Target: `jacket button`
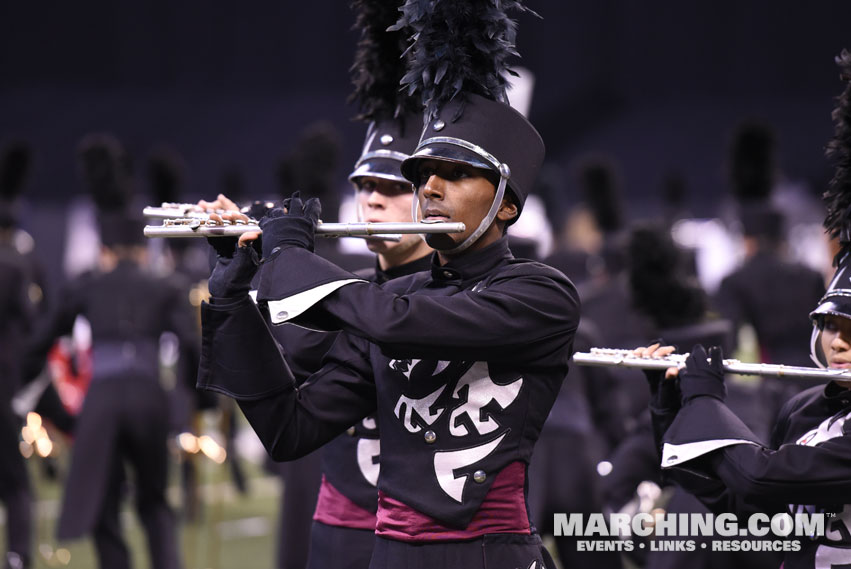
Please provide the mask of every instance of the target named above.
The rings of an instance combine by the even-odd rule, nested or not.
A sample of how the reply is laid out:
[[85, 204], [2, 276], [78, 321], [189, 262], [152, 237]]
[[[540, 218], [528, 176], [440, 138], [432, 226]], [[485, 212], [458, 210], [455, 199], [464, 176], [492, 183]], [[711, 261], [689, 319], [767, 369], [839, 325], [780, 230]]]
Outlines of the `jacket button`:
[[484, 470], [478, 470], [473, 473], [473, 478], [476, 483], [482, 483], [486, 481], [487, 476]]
[[454, 276], [452, 272], [447, 270], [443, 272], [443, 276], [448, 279], [452, 278]]
[[436, 434], [433, 430], [429, 430], [424, 433], [424, 438], [425, 442], [429, 444], [433, 444], [436, 440]]
[[279, 311], [276, 316], [277, 316], [277, 318], [282, 320], [287, 318], [288, 316], [288, 312], [286, 311]]
[[354, 426], [347, 428], [346, 433], [350, 436], [355, 436], [356, 432], [356, 430]]
[[279, 252], [281, 249], [281, 247], [277, 246], [278, 247], [274, 247], [271, 251], [270, 254], [274, 254]]

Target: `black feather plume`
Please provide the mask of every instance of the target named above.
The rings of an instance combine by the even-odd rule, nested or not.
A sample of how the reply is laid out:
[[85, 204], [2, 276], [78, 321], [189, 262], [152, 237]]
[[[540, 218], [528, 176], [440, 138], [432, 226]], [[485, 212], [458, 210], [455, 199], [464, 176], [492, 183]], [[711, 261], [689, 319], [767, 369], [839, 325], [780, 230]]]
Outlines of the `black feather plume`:
[[361, 112], [356, 119], [370, 121], [381, 121], [421, 111], [420, 103], [401, 89], [400, 81], [407, 71], [407, 58], [402, 55], [406, 47], [408, 31], [400, 28], [388, 31], [398, 18], [398, 3], [391, 0], [353, 0], [351, 6], [356, 15], [354, 28], [361, 31], [351, 72], [354, 91], [350, 97], [350, 102], [356, 102]]
[[125, 209], [130, 202], [132, 189], [130, 175], [130, 163], [129, 158], [120, 142], [112, 134], [102, 133], [94, 133], [85, 136], [78, 145], [78, 156], [83, 176], [97, 208], [102, 211], [120, 211]]
[[837, 105], [832, 114], [835, 125], [834, 136], [827, 146], [826, 155], [836, 166], [835, 174], [823, 196], [828, 210], [824, 225], [831, 237], [839, 237], [841, 248], [838, 258], [849, 249], [851, 242], [851, 52], [844, 50], [835, 58], [840, 70], [841, 79], [847, 83], [843, 92], [837, 99]]
[[492, 100], [507, 102], [505, 73], [516, 75], [508, 66], [509, 57], [519, 56], [515, 48], [516, 22], [507, 16], [510, 11], [535, 13], [524, 6], [520, 0], [407, 0], [401, 9], [402, 15], [393, 29], [410, 28], [413, 32], [413, 42], [409, 72], [401, 80], [411, 95], [419, 93], [426, 110], [426, 121], [448, 102], [456, 99], [462, 101], [454, 121], [461, 114], [468, 94], [477, 94]]
[[622, 228], [624, 215], [621, 193], [621, 177], [615, 164], [609, 157], [601, 155], [589, 155], [582, 157], [577, 161], [576, 170], [582, 198], [592, 213], [600, 229], [607, 234], [615, 233]]
[[182, 188], [185, 170], [181, 156], [173, 149], [162, 147], [153, 152], [147, 162], [148, 175], [153, 195], [154, 203], [179, 202]]
[[669, 231], [664, 228], [651, 225], [639, 225], [632, 229], [629, 239], [628, 248], [629, 269], [628, 273], [633, 307], [651, 318], [658, 328], [667, 328], [689, 325], [701, 320], [706, 310], [707, 301], [705, 293], [696, 281], [684, 274], [684, 254], [674, 242]]
[[774, 185], [775, 169], [775, 134], [773, 128], [766, 124], [753, 121], [746, 121], [738, 126], [731, 145], [731, 177], [733, 193], [737, 200], [744, 203], [748, 202], [763, 201], [769, 198]]
[[14, 200], [23, 190], [24, 184], [30, 169], [32, 151], [27, 143], [21, 142], [15, 142], [10, 144], [5, 148], [0, 156], [0, 199]]

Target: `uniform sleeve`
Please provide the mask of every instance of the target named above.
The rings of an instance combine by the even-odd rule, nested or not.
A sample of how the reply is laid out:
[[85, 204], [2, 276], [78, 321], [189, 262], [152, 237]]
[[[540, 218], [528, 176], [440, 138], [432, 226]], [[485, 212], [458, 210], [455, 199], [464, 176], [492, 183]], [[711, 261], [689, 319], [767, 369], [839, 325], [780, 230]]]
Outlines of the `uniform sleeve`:
[[[438, 357], [442, 359], [468, 359], [498, 361], [537, 360], [562, 348], [575, 331], [579, 321], [579, 300], [574, 288], [567, 278], [552, 270], [515, 269], [510, 267], [479, 290], [465, 290], [453, 295], [429, 295], [427, 289], [411, 294], [397, 294], [372, 283], [354, 282], [338, 288], [317, 302], [305, 316], [325, 323], [378, 344], [389, 353], [404, 352], [407, 357]], [[273, 323], [281, 321], [272, 301], [268, 303]]]
[[247, 297], [233, 304], [221, 306], [202, 305], [202, 352], [198, 384], [200, 388], [222, 393], [236, 399], [246, 417], [272, 458], [276, 460], [291, 460], [311, 452], [362, 418], [375, 410], [376, 395], [366, 342], [342, 334], [327, 355], [320, 370], [299, 387], [262, 315], [254, 303]]
[[292, 324], [284, 324], [272, 327], [271, 331], [277, 342], [282, 346], [284, 357], [298, 384], [302, 384], [309, 376], [320, 368], [323, 356], [328, 352], [337, 337], [338, 333], [312, 331]]
[[775, 450], [760, 446], [748, 445], [739, 445], [726, 448], [712, 459], [712, 463], [717, 475], [734, 494], [762, 502], [815, 504], [836, 501], [837, 496], [848, 496], [851, 491], [851, 436], [844, 435], [813, 446], [786, 444]]
[[[703, 491], [708, 500], [704, 500], [681, 474], [674, 476], [686, 489], [696, 494], [710, 507], [712, 501], [742, 510], [742, 504], [761, 504], [761, 510], [780, 509], [787, 503], [815, 503], [834, 502], [837, 496], [851, 493], [851, 436], [845, 435], [830, 439], [815, 446], [784, 444], [775, 449], [763, 445], [723, 403], [712, 398], [700, 397], [685, 406], [666, 435], [666, 446], [663, 466], [676, 466], [679, 470], [704, 479], [705, 488], [717, 487], [710, 492]], [[791, 408], [786, 405], [772, 437], [773, 442], [785, 439], [786, 419]], [[701, 447], [703, 452], [694, 452]]]
[[702, 474], [699, 469], [675, 469], [667, 473], [666, 480], [673, 481], [686, 491], [694, 496], [712, 512], [716, 514], [729, 513], [734, 513], [740, 516], [748, 516], [755, 513], [777, 513], [785, 511], [786, 503], [765, 503], [751, 497], [740, 495], [729, 489], [723, 481], [713, 475]]

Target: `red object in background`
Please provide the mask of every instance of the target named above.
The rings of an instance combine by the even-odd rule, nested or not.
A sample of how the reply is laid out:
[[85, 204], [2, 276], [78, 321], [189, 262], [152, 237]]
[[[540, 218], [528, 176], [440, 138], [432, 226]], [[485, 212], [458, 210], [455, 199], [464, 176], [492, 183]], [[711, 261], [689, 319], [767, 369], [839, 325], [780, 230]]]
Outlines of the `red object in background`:
[[63, 404], [67, 411], [73, 415], [77, 415], [81, 408], [91, 379], [92, 365], [91, 349], [79, 349], [70, 338], [65, 337], [58, 339], [48, 354], [47, 361], [56, 389]]

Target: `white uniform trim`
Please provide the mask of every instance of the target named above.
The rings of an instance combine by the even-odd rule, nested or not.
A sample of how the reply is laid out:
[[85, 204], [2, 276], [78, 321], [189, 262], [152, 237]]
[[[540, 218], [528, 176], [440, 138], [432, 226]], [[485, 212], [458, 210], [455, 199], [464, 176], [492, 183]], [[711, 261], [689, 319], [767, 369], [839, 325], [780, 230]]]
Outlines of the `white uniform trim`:
[[320, 301], [327, 296], [345, 285], [360, 282], [368, 282], [364, 280], [354, 278], [335, 281], [313, 288], [283, 299], [268, 302], [269, 313], [273, 324], [279, 324], [285, 322], [298, 316]]
[[716, 450], [724, 447], [741, 444], [748, 444], [757, 445], [753, 441], [738, 439], [719, 439], [713, 440], [701, 441], [676, 445], [668, 443], [664, 444], [662, 452], [662, 461], [661, 466], [665, 468], [679, 465]]

